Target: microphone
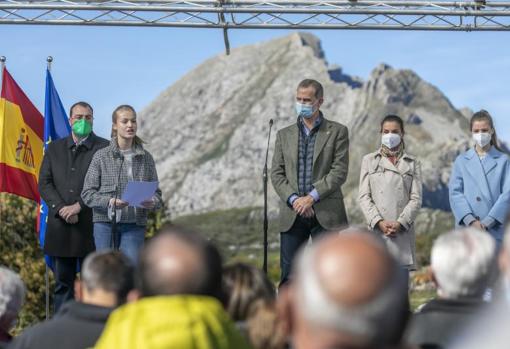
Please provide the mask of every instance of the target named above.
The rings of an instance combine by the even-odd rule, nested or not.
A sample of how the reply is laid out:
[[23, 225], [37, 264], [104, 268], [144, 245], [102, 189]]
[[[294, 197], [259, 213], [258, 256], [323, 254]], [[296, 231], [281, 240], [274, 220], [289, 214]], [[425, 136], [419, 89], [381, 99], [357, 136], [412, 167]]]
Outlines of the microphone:
[[268, 178], [267, 174], [268, 168], [267, 169], [268, 155], [270, 143], [271, 130], [273, 125], [273, 119], [269, 119], [269, 126], [267, 146], [266, 150], [265, 161], [263, 171], [263, 183], [264, 205], [264, 211], [263, 234], [263, 270], [267, 275], [267, 265], [268, 243], [268, 217], [267, 210], [268, 212], [267, 193], [267, 184]]

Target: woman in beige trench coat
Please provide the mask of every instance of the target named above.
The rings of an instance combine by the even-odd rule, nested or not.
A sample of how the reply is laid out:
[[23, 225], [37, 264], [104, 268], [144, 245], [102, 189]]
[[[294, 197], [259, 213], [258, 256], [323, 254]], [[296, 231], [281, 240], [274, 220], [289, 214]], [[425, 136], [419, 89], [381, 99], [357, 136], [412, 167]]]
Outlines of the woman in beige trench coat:
[[422, 203], [421, 165], [417, 159], [406, 152], [403, 140], [404, 136], [404, 125], [402, 119], [395, 115], [387, 115], [381, 123], [381, 147], [375, 152], [365, 155], [362, 161], [359, 190], [359, 203], [369, 228], [384, 239], [388, 248], [398, 259], [402, 267], [408, 270], [415, 270], [415, 241], [414, 222]]

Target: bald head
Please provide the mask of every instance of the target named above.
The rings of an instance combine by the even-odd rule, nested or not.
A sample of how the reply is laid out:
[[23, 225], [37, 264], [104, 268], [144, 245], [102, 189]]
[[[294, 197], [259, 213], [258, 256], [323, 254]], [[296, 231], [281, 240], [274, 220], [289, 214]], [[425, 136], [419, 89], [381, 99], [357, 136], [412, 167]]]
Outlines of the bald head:
[[167, 226], [155, 237], [146, 244], [141, 253], [139, 267], [137, 273], [137, 286], [143, 297], [161, 295], [188, 294], [206, 295], [219, 298], [221, 293], [222, 269], [221, 257], [216, 247], [195, 232], [172, 226]]
[[357, 344], [395, 344], [400, 338], [407, 313], [407, 288], [399, 268], [382, 243], [365, 231], [352, 231], [329, 235], [301, 253], [298, 259], [295, 288], [300, 313], [308, 327], [327, 331], [331, 334], [339, 334]]
[[348, 306], [355, 306], [366, 303], [373, 299], [388, 282], [392, 276], [392, 262], [391, 258], [380, 244], [372, 239], [368, 234], [347, 234], [343, 236], [337, 235], [333, 238], [318, 242], [314, 256], [318, 281], [322, 286], [326, 295], [336, 302]]

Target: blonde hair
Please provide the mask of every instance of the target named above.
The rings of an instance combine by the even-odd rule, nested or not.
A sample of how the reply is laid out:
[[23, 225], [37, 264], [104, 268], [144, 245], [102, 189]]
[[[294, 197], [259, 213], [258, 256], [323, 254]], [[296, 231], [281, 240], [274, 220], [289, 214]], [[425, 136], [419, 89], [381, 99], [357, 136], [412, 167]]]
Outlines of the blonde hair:
[[286, 337], [283, 325], [278, 317], [275, 300], [259, 299], [250, 307], [249, 315], [246, 322], [248, 339], [255, 349], [282, 349], [285, 347]]
[[[124, 104], [126, 105], [121, 105], [119, 106], [113, 111], [112, 116], [112, 124], [116, 124], [118, 116], [118, 112], [123, 111], [130, 111], [136, 118], [137, 114], [134, 108], [130, 105]], [[134, 140], [134, 144], [136, 145], [140, 145], [146, 143], [139, 136], [135, 136]], [[117, 140], [117, 130], [115, 130], [112, 125], [111, 136], [111, 138]]]

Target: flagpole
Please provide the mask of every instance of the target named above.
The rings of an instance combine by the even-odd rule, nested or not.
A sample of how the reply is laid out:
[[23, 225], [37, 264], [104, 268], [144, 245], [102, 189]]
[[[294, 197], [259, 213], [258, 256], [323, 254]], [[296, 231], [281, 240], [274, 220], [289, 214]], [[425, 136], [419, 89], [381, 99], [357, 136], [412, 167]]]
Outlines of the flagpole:
[[[46, 310], [46, 320], [50, 319], [49, 318], [49, 311], [50, 313], [49, 305], [50, 301], [49, 296], [49, 276], [48, 265], [46, 261], [45, 262], [45, 290]], [[51, 71], [51, 64], [53, 60], [53, 56], [48, 56], [47, 59], [47, 67], [48, 71]]]
[[[0, 82], [4, 83], [3, 82], [3, 72], [5, 67], [6, 57], [4, 56], [0, 56]], [[0, 205], [0, 226], [2, 223], [3, 215], [2, 205]], [[0, 86], [2, 86], [2, 84], [0, 84]], [[1, 91], [1, 87], [0, 88]]]

